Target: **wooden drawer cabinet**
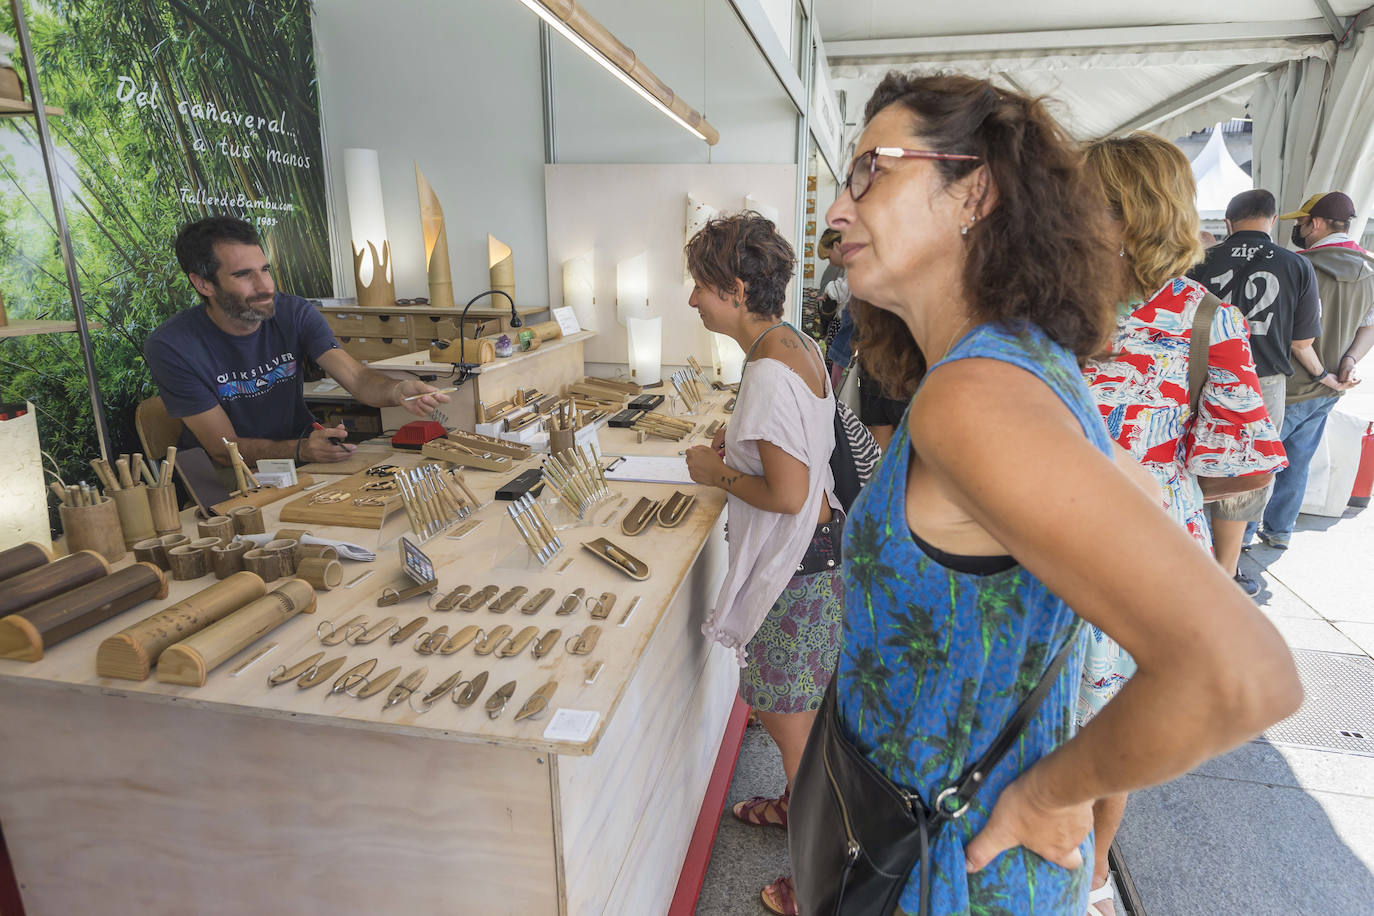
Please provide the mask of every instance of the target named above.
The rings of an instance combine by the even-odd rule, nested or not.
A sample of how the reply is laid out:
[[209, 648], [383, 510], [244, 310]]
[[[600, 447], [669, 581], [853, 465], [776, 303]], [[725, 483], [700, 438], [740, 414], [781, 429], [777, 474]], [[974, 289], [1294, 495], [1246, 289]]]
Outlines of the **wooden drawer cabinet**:
[[356, 314], [351, 313], [325, 313], [325, 318], [331, 329], [337, 337], [365, 338], [382, 337], [411, 340], [411, 330], [415, 318], [405, 315]]
[[353, 337], [339, 336], [338, 340], [343, 349], [359, 361], [375, 361], [405, 355], [416, 350], [409, 336], [396, 338], [388, 337]]

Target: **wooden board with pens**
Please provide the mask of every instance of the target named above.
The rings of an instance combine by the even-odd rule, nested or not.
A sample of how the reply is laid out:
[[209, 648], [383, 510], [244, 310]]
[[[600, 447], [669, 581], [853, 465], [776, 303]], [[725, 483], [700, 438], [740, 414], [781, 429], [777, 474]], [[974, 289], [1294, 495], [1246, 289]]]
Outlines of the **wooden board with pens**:
[[372, 529], [381, 529], [389, 516], [401, 506], [400, 493], [389, 474], [381, 475], [363, 471], [343, 478], [301, 495], [281, 507], [280, 521], [313, 525], [331, 525]]

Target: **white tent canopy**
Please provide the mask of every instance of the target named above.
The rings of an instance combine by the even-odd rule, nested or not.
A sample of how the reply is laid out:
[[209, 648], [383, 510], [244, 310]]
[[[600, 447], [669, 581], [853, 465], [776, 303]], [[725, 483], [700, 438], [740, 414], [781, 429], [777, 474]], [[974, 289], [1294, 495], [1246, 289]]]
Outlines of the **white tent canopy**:
[[[814, 0], [835, 87], [847, 93], [847, 122], [857, 122], [871, 90], [888, 70], [957, 71], [991, 78], [1002, 84], [1055, 100], [1062, 121], [1074, 135], [1086, 139], [1146, 128], [1173, 138], [1246, 113], [1252, 97], [1268, 100], [1252, 112], [1256, 121], [1255, 180], [1275, 193], [1283, 206], [1303, 197], [1288, 186], [1307, 188], [1309, 174], [1325, 191], [1337, 186], [1351, 194], [1362, 214], [1374, 201], [1374, 130], [1374, 117], [1355, 118], [1373, 95], [1370, 51], [1354, 59], [1368, 40], [1362, 33], [1374, 16], [1363, 17], [1352, 35], [1352, 17], [1367, 5], [1367, 0], [1250, 0], [1242, 6], [1166, 0], [1148, 3], [1101, 0], [1094, 4], [1055, 0], [1026, 5], [1022, 0], [984, 0], [975, 4], [915, 4], [905, 0]], [[1263, 159], [1284, 156], [1283, 181], [1277, 161]], [[1339, 94], [1343, 111], [1330, 110]]]
[[1205, 147], [1194, 159], [1191, 164], [1197, 187], [1196, 206], [1202, 219], [1223, 219], [1230, 200], [1236, 195], [1253, 187], [1252, 180], [1235, 162], [1226, 145], [1221, 123], [1217, 123]]

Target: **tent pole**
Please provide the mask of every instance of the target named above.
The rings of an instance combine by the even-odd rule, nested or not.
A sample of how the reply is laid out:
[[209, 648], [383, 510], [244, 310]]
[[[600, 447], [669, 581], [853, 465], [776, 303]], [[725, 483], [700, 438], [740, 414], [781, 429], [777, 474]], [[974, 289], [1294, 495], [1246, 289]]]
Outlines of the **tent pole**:
[[47, 118], [29, 37], [28, 27], [21, 0], [10, 0], [20, 52], [22, 56], [35, 117], [40, 146], [53, 205], [57, 234], [72, 302], [76, 327], [80, 343], [98, 441], [102, 456], [108, 461], [114, 456], [106, 419], [102, 396], [99, 389], [83, 299], [62, 196], [60, 177], [48, 127]]

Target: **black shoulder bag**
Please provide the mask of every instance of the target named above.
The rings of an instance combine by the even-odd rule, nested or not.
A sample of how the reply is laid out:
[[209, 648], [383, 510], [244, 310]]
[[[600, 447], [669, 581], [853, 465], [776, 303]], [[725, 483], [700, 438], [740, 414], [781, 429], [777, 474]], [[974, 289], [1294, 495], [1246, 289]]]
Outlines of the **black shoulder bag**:
[[929, 847], [944, 825], [963, 816], [990, 771], [1010, 749], [1060, 673], [1079, 635], [1076, 626], [1032, 692], [1024, 700], [981, 757], [953, 784], [939, 793], [932, 808], [915, 793], [895, 784], [852, 744], [841, 727], [835, 694], [837, 677], [832, 677], [794, 780], [788, 814], [789, 850], [799, 911], [810, 916], [868, 916], [893, 913], [913, 870], [920, 867], [921, 902], [918, 916], [929, 916], [931, 877]]

